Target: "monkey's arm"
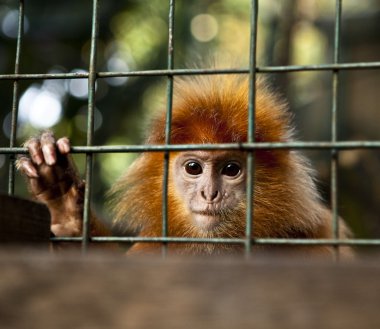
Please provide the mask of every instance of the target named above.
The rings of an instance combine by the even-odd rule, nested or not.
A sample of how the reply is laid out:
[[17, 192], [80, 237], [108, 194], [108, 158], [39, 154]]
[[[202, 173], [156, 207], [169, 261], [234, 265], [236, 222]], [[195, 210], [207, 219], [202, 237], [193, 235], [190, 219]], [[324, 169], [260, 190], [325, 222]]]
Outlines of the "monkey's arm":
[[[51, 132], [44, 132], [37, 138], [30, 138], [25, 144], [29, 152], [29, 156], [21, 156], [17, 161], [16, 166], [26, 177], [30, 193], [37, 200], [47, 205], [51, 215], [51, 230], [56, 236], [65, 237], [73, 237], [80, 236], [82, 232], [84, 197], [84, 183], [80, 178], [70, 155], [70, 141], [66, 138], [61, 138], [57, 140]], [[91, 214], [91, 235], [98, 236], [110, 235], [110, 231]]]

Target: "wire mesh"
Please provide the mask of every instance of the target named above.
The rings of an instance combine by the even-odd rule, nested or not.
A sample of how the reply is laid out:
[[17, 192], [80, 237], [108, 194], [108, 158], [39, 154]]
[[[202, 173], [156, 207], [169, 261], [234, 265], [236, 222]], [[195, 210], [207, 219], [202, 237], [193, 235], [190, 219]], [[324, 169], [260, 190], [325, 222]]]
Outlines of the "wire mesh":
[[[88, 72], [79, 73], [25, 74], [20, 71], [24, 24], [24, 0], [19, 0], [19, 19], [14, 74], [0, 74], [0, 79], [13, 81], [12, 115], [9, 147], [0, 147], [0, 154], [9, 154], [11, 158], [9, 169], [8, 194], [14, 194], [14, 158], [16, 154], [27, 154], [25, 147], [16, 147], [17, 124], [19, 93], [19, 82], [26, 80], [61, 79], [88, 79], [89, 88], [88, 99], [87, 140], [86, 146], [73, 146], [71, 152], [86, 154], [86, 181], [83, 232], [82, 238], [59, 237], [52, 238], [52, 241], [72, 241], [81, 242], [83, 253], [88, 249], [89, 242], [105, 243], [116, 242], [159, 242], [163, 244], [163, 252], [166, 253], [166, 243], [227, 243], [244, 245], [247, 255], [251, 253], [252, 244], [291, 245], [331, 245], [337, 247], [343, 245], [370, 246], [380, 246], [380, 239], [354, 239], [338, 240], [338, 187], [337, 183], [338, 171], [338, 157], [339, 151], [351, 149], [380, 149], [380, 141], [337, 141], [339, 72], [346, 70], [380, 70], [380, 62], [340, 63], [342, 0], [336, 0], [334, 40], [334, 59], [333, 64], [274, 66], [257, 66], [256, 57], [257, 22], [259, 12], [258, 0], [251, 0], [250, 63], [248, 69], [174, 69], [174, 58], [175, 0], [169, 0], [167, 69], [123, 72], [97, 72], [96, 67], [98, 51], [97, 47], [98, 37], [100, 0], [93, 0], [91, 36], [91, 47]], [[331, 151], [331, 203], [334, 235], [334, 239], [255, 239], [251, 237], [254, 227], [253, 209], [254, 187], [253, 175], [254, 169], [254, 158], [253, 151], [260, 149], [318, 149]], [[184, 151], [185, 150], [240, 150], [248, 152], [247, 167], [247, 201], [246, 236], [241, 238], [215, 238], [211, 239], [168, 237], [168, 176], [170, 151]], [[161, 152], [165, 153], [162, 204], [162, 237], [92, 237], [90, 233], [90, 205], [92, 188], [93, 156], [97, 153], [128, 153], [131, 152]], [[173, 92], [173, 78], [178, 75], [248, 74], [250, 83], [249, 106], [248, 139], [247, 143], [233, 144], [170, 145], [171, 119]], [[255, 87], [256, 75], [262, 73], [275, 73], [306, 72], [309, 71], [328, 71], [332, 73], [331, 130], [331, 140], [326, 142], [312, 142], [298, 141], [282, 143], [255, 142]], [[96, 85], [98, 79], [117, 77], [167, 76], [167, 108], [165, 145], [144, 145], [94, 146], [94, 116]]]

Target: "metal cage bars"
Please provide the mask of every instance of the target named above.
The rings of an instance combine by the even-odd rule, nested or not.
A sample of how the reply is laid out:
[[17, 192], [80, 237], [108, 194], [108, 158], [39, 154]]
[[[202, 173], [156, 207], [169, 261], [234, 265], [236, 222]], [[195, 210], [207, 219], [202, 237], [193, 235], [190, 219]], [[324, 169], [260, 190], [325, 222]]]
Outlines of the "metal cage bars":
[[[330, 184], [331, 192], [331, 199], [330, 203], [332, 212], [332, 216], [333, 234], [335, 239], [339, 239], [339, 228], [338, 205], [338, 153], [337, 149], [333, 148], [331, 150], [331, 180]], [[338, 99], [339, 74], [339, 70], [333, 70], [332, 75], [332, 93], [331, 116], [331, 142], [336, 144], [337, 138], [337, 121]], [[342, 5], [342, 0], [336, 0], [335, 17], [334, 42], [334, 64], [338, 64], [340, 59], [340, 45]], [[336, 259], [339, 257], [339, 251], [336, 245], [334, 254]]]
[[[168, 235], [168, 194], [169, 172], [170, 152], [166, 150], [164, 154], [164, 168], [162, 196], [162, 237], [167, 239]], [[174, 30], [175, 4], [175, 0], [169, 0], [169, 12], [168, 19], [169, 23], [168, 34], [168, 51], [167, 66], [169, 70], [173, 70], [174, 66]], [[173, 98], [173, 75], [168, 75], [167, 86], [167, 101], [165, 133], [165, 144], [168, 145], [170, 144], [171, 131], [171, 125]], [[165, 258], [167, 251], [167, 244], [165, 240], [162, 245], [162, 253]]]
[[[380, 69], [380, 62], [339, 63], [340, 53], [340, 41], [342, 6], [342, 0], [336, 0], [334, 43], [334, 64], [258, 67], [256, 63], [256, 48], [258, 5], [258, 0], [251, 0], [251, 20], [250, 63], [248, 69], [174, 69], [174, 54], [175, 0], [169, 0], [168, 58], [166, 70], [154, 70], [123, 72], [96, 72], [99, 0], [93, 0], [90, 61], [88, 73], [20, 74], [20, 62], [23, 37], [24, 15], [24, 0], [19, 0], [19, 20], [14, 74], [0, 74], [0, 80], [13, 80], [12, 116], [10, 142], [8, 147], [0, 147], [0, 154], [10, 154], [8, 193], [14, 195], [14, 158], [16, 154], [24, 154], [28, 152], [24, 147], [15, 147], [17, 128], [17, 123], [19, 92], [19, 80], [61, 79], [72, 79], [87, 78], [89, 86], [88, 103], [87, 138], [86, 146], [78, 146], [72, 147], [72, 153], [86, 153], [86, 181], [83, 232], [82, 237], [75, 238], [69, 237], [52, 238], [52, 241], [74, 241], [82, 243], [82, 249], [85, 253], [90, 241], [99, 243], [118, 242], [159, 242], [163, 244], [163, 253], [166, 254], [166, 244], [171, 243], [221, 243], [244, 244], [247, 256], [250, 252], [252, 243], [258, 244], [295, 245], [332, 245], [337, 247], [341, 245], [372, 246], [380, 246], [380, 239], [357, 239], [339, 240], [338, 236], [337, 189], [338, 155], [340, 150], [364, 148], [369, 149], [380, 149], [380, 141], [337, 141], [337, 120], [339, 71], [346, 70]], [[331, 201], [334, 235], [334, 239], [252, 239], [252, 233], [254, 227], [253, 210], [253, 174], [248, 175], [247, 190], [248, 203], [246, 236], [241, 238], [218, 238], [208, 239], [169, 237], [167, 227], [167, 202], [168, 164], [171, 151], [196, 150], [238, 150], [253, 151], [259, 149], [324, 149], [331, 150]], [[91, 237], [89, 229], [93, 155], [97, 153], [108, 153], [110, 152], [121, 153], [132, 152], [164, 152], [165, 159], [164, 164], [162, 219], [163, 225], [162, 236], [154, 238], [149, 237]], [[235, 144], [170, 145], [170, 127], [172, 107], [173, 87], [173, 77], [181, 75], [199, 75], [202, 74], [249, 74], [250, 79], [248, 138], [247, 143]], [[254, 139], [255, 123], [255, 82], [257, 73], [276, 73], [297, 72], [302, 71], [331, 71], [333, 83], [331, 113], [331, 141], [325, 142], [256, 143]], [[97, 79], [113, 77], [130, 77], [133, 76], [167, 76], [167, 94], [166, 145], [141, 145], [93, 146], [94, 125], [95, 85]], [[252, 152], [248, 152], [247, 164], [250, 174], [254, 169], [254, 157]]]
[[[256, 87], [256, 68], [257, 64], [256, 60], [257, 36], [258, 0], [251, 0], [251, 19], [250, 26], [251, 24], [250, 37], [250, 52], [249, 75], [249, 85], [248, 128], [248, 134], [247, 139], [248, 143], [255, 143], [255, 119]], [[246, 221], [245, 244], [245, 255], [248, 257], [251, 251], [253, 241], [252, 236], [254, 220], [254, 182], [255, 160], [253, 152], [248, 152], [247, 157], [247, 174], [246, 189], [247, 197], [246, 195], [247, 204]]]
[[[17, 126], [18, 111], [19, 95], [19, 84], [18, 80], [13, 80], [13, 96], [12, 100], [11, 123], [10, 144], [10, 148], [14, 147], [16, 142]], [[16, 76], [20, 72], [20, 62], [22, 42], [23, 37], [24, 25], [24, 1], [20, 0], [19, 5], [18, 25], [17, 40], [16, 52], [15, 61], [15, 67], [14, 72]], [[10, 194], [14, 194], [14, 188], [15, 168], [14, 163], [15, 159], [14, 155], [11, 155], [9, 167], [8, 192]]]
[[[96, 77], [97, 51], [98, 29], [98, 12], [99, 4], [98, 0], [93, 0], [91, 39], [88, 85], [88, 102], [87, 137], [87, 146], [93, 145], [94, 131], [94, 121], [95, 99], [95, 91], [97, 75]], [[92, 186], [93, 153], [87, 151], [86, 156], [86, 163], [85, 180], [86, 182], [84, 198], [83, 226], [82, 243], [82, 252], [86, 253], [90, 239], [90, 205]]]

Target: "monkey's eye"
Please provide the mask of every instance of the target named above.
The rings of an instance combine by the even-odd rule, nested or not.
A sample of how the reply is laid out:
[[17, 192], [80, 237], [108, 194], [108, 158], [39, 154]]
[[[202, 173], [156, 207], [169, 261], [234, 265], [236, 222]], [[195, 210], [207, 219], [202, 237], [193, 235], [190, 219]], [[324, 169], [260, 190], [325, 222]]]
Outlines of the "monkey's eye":
[[239, 164], [235, 163], [229, 163], [222, 169], [221, 174], [226, 176], [233, 177], [237, 176], [241, 172], [241, 168]]
[[197, 175], [201, 174], [203, 170], [202, 171], [202, 166], [198, 163], [194, 161], [191, 161], [185, 164], [185, 171], [190, 175]]

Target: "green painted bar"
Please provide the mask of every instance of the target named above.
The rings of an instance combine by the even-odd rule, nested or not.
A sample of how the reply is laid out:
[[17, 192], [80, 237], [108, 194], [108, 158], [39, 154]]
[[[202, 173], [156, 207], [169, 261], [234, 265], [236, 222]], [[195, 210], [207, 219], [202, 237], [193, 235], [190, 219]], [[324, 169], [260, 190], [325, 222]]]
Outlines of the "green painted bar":
[[[204, 243], [241, 244], [245, 245], [247, 239], [243, 238], [240, 239], [236, 238], [203, 238], [205, 239], [197, 238], [175, 237], [98, 237], [92, 237], [89, 241], [100, 243], [116, 242], [125, 243], [132, 243], [136, 242], [153, 243], [161, 242], [176, 243]], [[351, 246], [380, 246], [380, 239], [348, 239], [344, 240], [336, 239], [286, 239], [264, 238], [253, 239], [253, 243], [259, 245], [314, 245], [328, 245]], [[50, 239], [53, 242], [82, 242], [82, 237], [55, 237]]]
[[[250, 47], [249, 82], [248, 116], [248, 131], [247, 142], [251, 143], [255, 142], [255, 120], [256, 84], [256, 67], [257, 63], [256, 59], [257, 49], [257, 42], [258, 6], [258, 0], [252, 0], [251, 5], [251, 14]], [[247, 204], [245, 242], [245, 251], [246, 257], [250, 257], [252, 246], [252, 236], [254, 217], [254, 175], [255, 167], [254, 154], [250, 151], [247, 156], [246, 200]]]
[[[93, 142], [94, 128], [94, 117], [96, 85], [96, 75], [97, 53], [98, 23], [98, 6], [99, 8], [98, 0], [94, 0], [93, 3], [92, 22], [91, 45], [89, 71], [88, 86], [88, 108], [87, 131], [87, 146], [92, 146]], [[86, 182], [84, 196], [83, 228], [82, 252], [86, 254], [90, 238], [90, 209], [92, 185], [93, 154], [92, 152], [86, 153], [86, 167], [85, 180]]]
[[[194, 150], [243, 150], [247, 151], [251, 150], [268, 149], [298, 149], [321, 150], [329, 150], [333, 148], [342, 150], [363, 149], [376, 149], [380, 148], [380, 141], [349, 141], [327, 142], [308, 142], [294, 141], [296, 142], [276, 143], [267, 143], [217, 144], [187, 144], [165, 145], [123, 145], [101, 146], [74, 146], [71, 148], [71, 152], [76, 154], [87, 153], [126, 153], [149, 152], [179, 151]], [[27, 154], [27, 149], [22, 147], [15, 147], [11, 148], [5, 147], [0, 147], [0, 154]]]
[[[189, 69], [157, 70], [134, 71], [122, 72], [97, 72], [97, 78], [124, 77], [143, 76], [196, 75], [235, 74], [249, 74], [249, 68], [232, 68], [230, 69]], [[369, 70], [380, 69], [380, 62], [357, 62], [353, 63], [328, 64], [308, 65], [270, 66], [256, 67], [256, 73], [281, 73], [311, 71], [323, 71], [346, 70]], [[0, 74], [0, 80], [31, 80], [54, 79], [80, 79], [89, 77], [89, 73], [84, 73], [59, 73], [23, 74]]]
[[[337, 148], [331, 148], [331, 172], [330, 191], [332, 218], [333, 233], [336, 240], [339, 236], [339, 226], [338, 203], [338, 160], [339, 154]], [[339, 70], [334, 70], [332, 73], [332, 93], [331, 116], [331, 142], [334, 143], [337, 141], [338, 105], [339, 72]], [[340, 50], [341, 28], [342, 4], [341, 0], [336, 0], [335, 19], [334, 44], [334, 64], [338, 64], [340, 60]], [[335, 250], [335, 257], [338, 261], [339, 253], [338, 247]]]
[[[10, 142], [9, 144], [10, 148], [14, 147], [16, 142], [17, 130], [18, 113], [19, 95], [19, 83], [17, 79], [13, 79], [13, 94], [11, 116], [11, 125]], [[14, 71], [15, 75], [19, 74], [20, 66], [21, 51], [22, 47], [24, 30], [24, 0], [19, 0], [18, 25], [18, 29], [16, 50], [15, 63], [15, 67]], [[11, 155], [10, 160], [8, 174], [8, 194], [13, 195], [14, 193], [15, 170], [14, 163], [15, 160], [13, 155]]]
[[[164, 155], [164, 167], [162, 197], [162, 237], [168, 237], [168, 192], [169, 170], [169, 166], [170, 154], [167, 150]], [[174, 26], [175, 0], [169, 0], [168, 31], [168, 52], [167, 65], [169, 70], [172, 70], [174, 66]], [[167, 106], [166, 111], [165, 134], [165, 144], [170, 145], [171, 133], [172, 109], [173, 101], [173, 76], [169, 75], [167, 82]], [[167, 251], [167, 245], [163, 243], [162, 247], [162, 251], [164, 258]]]

